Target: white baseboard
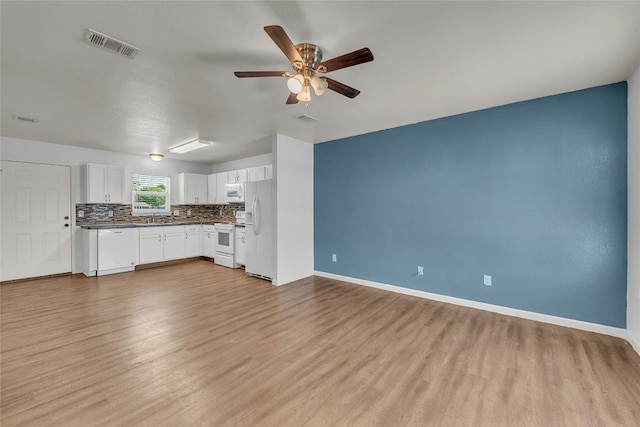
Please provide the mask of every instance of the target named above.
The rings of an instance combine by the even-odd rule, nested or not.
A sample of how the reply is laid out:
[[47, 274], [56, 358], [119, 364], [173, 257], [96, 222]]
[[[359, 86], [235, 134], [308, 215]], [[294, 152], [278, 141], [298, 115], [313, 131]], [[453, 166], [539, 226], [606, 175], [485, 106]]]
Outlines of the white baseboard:
[[628, 334], [627, 340], [634, 349], [640, 356], [640, 343], [634, 339], [634, 337], [630, 334]]
[[627, 340], [640, 356], [640, 347], [632, 338], [626, 329], [619, 328], [571, 319], [512, 308], [443, 295], [413, 289], [334, 274], [315, 270], [314, 274], [318, 276], [375, 288], [418, 297], [463, 306], [506, 315], [562, 326], [613, 336]]

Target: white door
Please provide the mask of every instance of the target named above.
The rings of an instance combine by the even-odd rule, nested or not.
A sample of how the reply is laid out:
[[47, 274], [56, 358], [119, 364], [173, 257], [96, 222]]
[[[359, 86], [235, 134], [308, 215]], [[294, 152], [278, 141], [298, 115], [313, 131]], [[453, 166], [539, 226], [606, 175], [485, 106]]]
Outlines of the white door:
[[71, 230], [70, 167], [8, 161], [1, 161], [1, 190], [0, 197], [1, 211], [0, 234], [1, 245], [0, 262], [1, 266], [0, 279], [2, 281], [72, 272], [71, 255]]

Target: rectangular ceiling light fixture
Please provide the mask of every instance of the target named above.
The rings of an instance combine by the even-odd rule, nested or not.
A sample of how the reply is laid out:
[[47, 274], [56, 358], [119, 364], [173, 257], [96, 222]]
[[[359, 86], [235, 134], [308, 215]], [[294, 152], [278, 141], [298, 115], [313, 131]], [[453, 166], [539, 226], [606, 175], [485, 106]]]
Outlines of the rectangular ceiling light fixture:
[[200, 140], [195, 140], [171, 148], [168, 150], [172, 153], [177, 153], [181, 154], [212, 145], [213, 143], [212, 141]]

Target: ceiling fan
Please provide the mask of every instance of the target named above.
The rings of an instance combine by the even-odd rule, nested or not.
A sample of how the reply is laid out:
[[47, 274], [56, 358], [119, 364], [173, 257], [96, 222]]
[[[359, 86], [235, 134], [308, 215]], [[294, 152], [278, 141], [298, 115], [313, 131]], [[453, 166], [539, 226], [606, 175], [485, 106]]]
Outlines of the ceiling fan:
[[308, 43], [302, 43], [294, 45], [283, 28], [277, 25], [264, 26], [265, 31], [290, 61], [293, 71], [238, 71], [234, 73], [238, 78], [255, 77], [288, 77], [287, 86], [291, 93], [285, 103], [294, 105], [300, 101], [307, 102], [311, 100], [311, 86], [318, 97], [328, 89], [334, 91], [350, 98], [356, 98], [360, 91], [330, 78], [318, 75], [367, 62], [374, 59], [371, 51], [367, 47], [322, 62], [322, 50], [318, 46]]

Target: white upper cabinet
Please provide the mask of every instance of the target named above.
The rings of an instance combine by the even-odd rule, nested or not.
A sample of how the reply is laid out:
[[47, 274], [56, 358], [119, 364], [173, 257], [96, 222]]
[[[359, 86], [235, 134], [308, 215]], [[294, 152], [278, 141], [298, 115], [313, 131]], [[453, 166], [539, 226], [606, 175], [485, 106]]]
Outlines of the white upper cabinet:
[[88, 163], [86, 170], [86, 203], [124, 203], [124, 168], [120, 166]]
[[247, 171], [248, 178], [247, 180], [251, 182], [256, 181], [260, 181], [265, 179], [265, 166], [259, 166], [261, 167], [257, 167], [249, 168]]
[[227, 178], [227, 174], [225, 171], [224, 173], [212, 174], [208, 175], [207, 179], [208, 181], [208, 204], [227, 204], [226, 191]]
[[208, 203], [207, 197], [208, 197], [208, 175], [189, 173], [178, 173], [179, 193], [179, 204], [204, 204]]
[[268, 179], [272, 179], [272, 165], [267, 165], [263, 166], [255, 167], [247, 169], [247, 181], [259, 181]]
[[243, 169], [239, 170], [231, 171], [227, 172], [227, 183], [235, 183], [246, 182], [247, 180], [247, 169]]
[[217, 194], [218, 194], [217, 187], [217, 174], [209, 174], [207, 177], [207, 199], [209, 204], [216, 204]]

